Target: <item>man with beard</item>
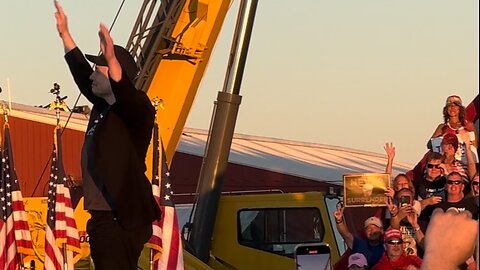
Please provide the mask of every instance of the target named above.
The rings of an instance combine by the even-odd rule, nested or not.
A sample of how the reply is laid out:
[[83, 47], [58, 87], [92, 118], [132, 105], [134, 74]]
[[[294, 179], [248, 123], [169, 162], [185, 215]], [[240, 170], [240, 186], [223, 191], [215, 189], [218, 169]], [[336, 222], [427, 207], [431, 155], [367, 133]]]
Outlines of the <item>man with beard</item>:
[[380, 259], [384, 252], [383, 239], [383, 225], [381, 220], [376, 217], [371, 217], [365, 220], [364, 225], [364, 232], [365, 238], [360, 237], [352, 234], [349, 230], [345, 223], [343, 213], [344, 207], [335, 210], [333, 214], [336, 222], [336, 226], [338, 231], [344, 240], [348, 248], [352, 250], [352, 253], [360, 253], [365, 256], [369, 265], [375, 265]]

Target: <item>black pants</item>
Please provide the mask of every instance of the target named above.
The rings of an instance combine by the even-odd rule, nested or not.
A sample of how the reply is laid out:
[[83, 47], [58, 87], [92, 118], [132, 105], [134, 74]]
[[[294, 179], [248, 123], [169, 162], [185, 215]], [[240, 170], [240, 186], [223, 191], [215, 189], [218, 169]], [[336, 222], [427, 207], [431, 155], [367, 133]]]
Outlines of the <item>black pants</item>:
[[138, 260], [144, 245], [150, 238], [152, 234], [152, 228], [151, 223], [145, 226], [134, 230], [126, 230], [120, 226], [110, 211], [90, 211], [92, 216], [87, 223], [87, 231], [89, 238], [91, 256], [96, 270], [133, 270], [137, 269]]

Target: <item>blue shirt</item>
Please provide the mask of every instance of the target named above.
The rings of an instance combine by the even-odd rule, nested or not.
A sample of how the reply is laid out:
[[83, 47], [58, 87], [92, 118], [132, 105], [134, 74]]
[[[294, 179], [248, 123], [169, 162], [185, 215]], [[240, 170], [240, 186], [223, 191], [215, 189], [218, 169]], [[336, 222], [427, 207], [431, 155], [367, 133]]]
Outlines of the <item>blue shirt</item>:
[[384, 253], [384, 247], [383, 243], [379, 243], [378, 245], [370, 245], [370, 243], [366, 240], [356, 236], [354, 236], [352, 247], [352, 254], [355, 253], [359, 253], [363, 254], [366, 258], [368, 263], [368, 267], [370, 268], [372, 267], [380, 260]]

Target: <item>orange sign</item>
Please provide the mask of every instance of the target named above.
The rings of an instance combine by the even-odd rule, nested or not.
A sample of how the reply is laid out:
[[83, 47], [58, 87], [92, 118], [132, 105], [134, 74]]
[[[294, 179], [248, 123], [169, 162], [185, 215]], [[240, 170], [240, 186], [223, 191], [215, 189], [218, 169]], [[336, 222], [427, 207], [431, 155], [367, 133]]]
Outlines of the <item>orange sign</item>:
[[[23, 199], [27, 218], [32, 239], [32, 242], [35, 254], [35, 267], [38, 269], [43, 269], [45, 232], [46, 226], [46, 220], [48, 208], [47, 205], [47, 197], [27, 197]], [[86, 223], [90, 217], [89, 213], [83, 209], [83, 196], [77, 205], [74, 215], [80, 239], [81, 251], [81, 259], [76, 265], [81, 264], [85, 264], [89, 265], [90, 259], [90, 253], [88, 235], [86, 232]], [[25, 261], [25, 266], [29, 267], [31, 260]]]

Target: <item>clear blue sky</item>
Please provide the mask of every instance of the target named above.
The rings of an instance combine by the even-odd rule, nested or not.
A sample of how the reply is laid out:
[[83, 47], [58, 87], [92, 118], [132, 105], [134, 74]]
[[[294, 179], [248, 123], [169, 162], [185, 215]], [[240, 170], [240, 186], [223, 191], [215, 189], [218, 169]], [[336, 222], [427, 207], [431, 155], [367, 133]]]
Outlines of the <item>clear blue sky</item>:
[[[313, 0], [292, 1], [282, 0], [261, 0], [259, 4], [241, 92], [243, 98], [236, 127], [238, 133], [342, 146], [382, 153], [384, 141], [393, 141], [397, 148], [397, 161], [415, 163], [424, 152], [426, 142], [441, 119], [446, 96], [456, 93], [468, 104], [478, 92], [479, 25], [478, 0], [453, 1], [449, 0], [401, 1], [376, 0], [366, 1], [351, 0], [335, 1]], [[10, 1], [0, 3], [0, 85], [4, 90], [0, 95], [0, 99], [8, 99], [6, 92], [8, 78], [13, 102], [31, 105], [45, 105], [54, 98], [49, 92], [55, 82], [61, 85], [62, 95], [68, 95], [67, 103], [72, 106], [78, 93], [63, 59], [63, 48], [55, 30], [54, 9], [52, 0], [34, 0]], [[235, 0], [216, 46], [187, 125], [196, 128], [208, 128], [214, 100], [222, 87], [239, 1]], [[84, 52], [94, 53], [98, 51], [98, 25], [100, 21], [110, 25], [122, 1], [62, 0], [62, 4], [69, 19], [71, 32]], [[136, 19], [141, 0], [126, 0], [112, 35], [117, 44], [125, 44]]]

